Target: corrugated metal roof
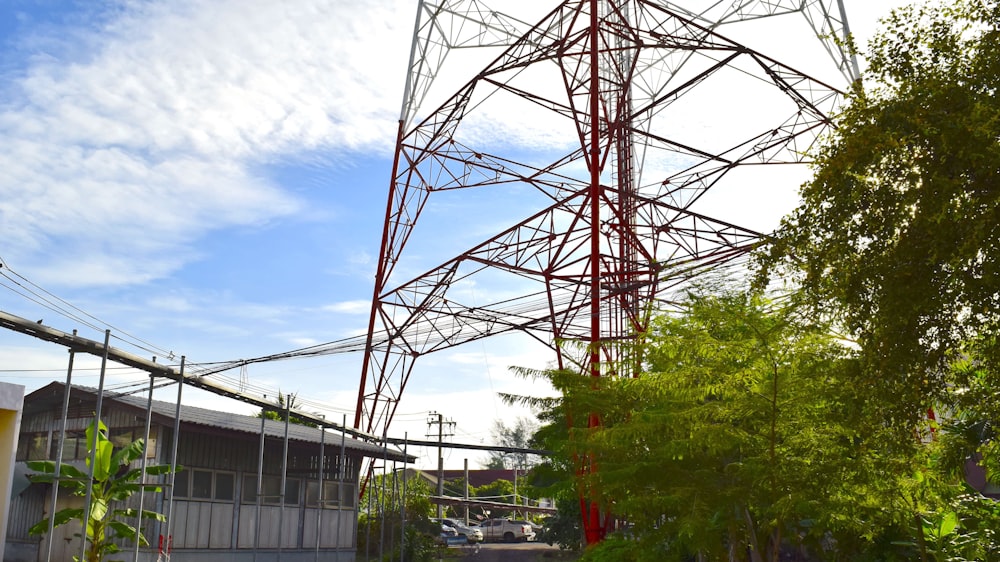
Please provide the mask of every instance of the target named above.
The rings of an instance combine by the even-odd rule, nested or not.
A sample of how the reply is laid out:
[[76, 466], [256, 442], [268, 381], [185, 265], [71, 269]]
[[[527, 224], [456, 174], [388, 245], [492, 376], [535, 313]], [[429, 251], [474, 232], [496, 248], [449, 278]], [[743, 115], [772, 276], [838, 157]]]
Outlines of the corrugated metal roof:
[[[181, 422], [185, 425], [197, 425], [255, 435], [260, 435], [261, 425], [260, 418], [211, 409], [182, 405], [180, 411]], [[369, 457], [381, 458], [386, 455], [389, 460], [404, 461], [404, 456], [401, 451], [391, 447], [383, 450], [382, 446], [348, 437], [344, 441], [346, 448]], [[322, 438], [321, 429], [294, 424], [288, 424], [288, 434], [289, 440], [319, 444]], [[147, 398], [129, 395], [117, 395], [107, 391], [104, 395], [104, 400], [121, 403], [145, 412], [147, 405]], [[151, 405], [154, 415], [173, 421], [177, 404], [154, 400]], [[285, 434], [285, 422], [276, 420], [264, 419], [264, 432], [267, 437], [283, 438]], [[43, 390], [47, 395], [56, 390], [61, 394], [66, 384], [59, 382], [55, 382], [28, 395], [25, 399], [26, 403], [30, 402], [32, 395], [41, 395]], [[325, 442], [328, 446], [339, 446], [344, 433], [329, 428], [326, 433]], [[73, 384], [74, 393], [83, 392], [96, 397], [97, 389]], [[415, 462], [416, 458], [408, 454], [409, 462]]]

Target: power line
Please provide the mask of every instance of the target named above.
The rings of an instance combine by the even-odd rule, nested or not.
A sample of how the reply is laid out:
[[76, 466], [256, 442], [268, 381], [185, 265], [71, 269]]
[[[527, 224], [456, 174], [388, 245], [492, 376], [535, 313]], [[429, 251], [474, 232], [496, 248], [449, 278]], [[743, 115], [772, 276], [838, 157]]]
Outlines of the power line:
[[[0, 275], [22, 290], [18, 290], [8, 285], [4, 284], [6, 288], [37, 304], [97, 331], [103, 331], [102, 326], [112, 330], [112, 336], [124, 343], [151, 353], [169, 357], [173, 359], [174, 353], [148, 342], [96, 317], [38, 285], [15, 271], [0, 256]], [[88, 318], [96, 323], [89, 322]]]

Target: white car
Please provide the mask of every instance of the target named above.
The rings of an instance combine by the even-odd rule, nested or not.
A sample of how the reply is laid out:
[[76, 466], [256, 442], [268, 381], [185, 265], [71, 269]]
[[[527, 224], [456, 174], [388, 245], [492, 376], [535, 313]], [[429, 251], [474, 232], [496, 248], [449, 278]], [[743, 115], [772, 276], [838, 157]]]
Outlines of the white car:
[[452, 539], [457, 539], [458, 535], [457, 530], [441, 522], [440, 523], [440, 532], [436, 540], [437, 543], [443, 545], [448, 545]]
[[535, 533], [530, 524], [515, 522], [508, 519], [489, 519], [480, 523], [479, 527], [486, 541], [520, 542], [533, 541], [535, 538]]
[[469, 526], [458, 520], [447, 518], [443, 518], [439, 520], [441, 524], [449, 527], [455, 530], [458, 536], [464, 536], [469, 544], [474, 543], [482, 542], [484, 538], [481, 530], [477, 527]]

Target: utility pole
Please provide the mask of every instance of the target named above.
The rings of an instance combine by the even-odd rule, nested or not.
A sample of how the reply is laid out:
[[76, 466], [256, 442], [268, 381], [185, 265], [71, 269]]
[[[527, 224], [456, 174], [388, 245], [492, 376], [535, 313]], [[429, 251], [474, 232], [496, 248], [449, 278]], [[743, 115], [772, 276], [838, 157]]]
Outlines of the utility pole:
[[[428, 428], [428, 437], [433, 436], [430, 432], [430, 426], [434, 425], [438, 425], [438, 463], [437, 486], [437, 497], [443, 496], [443, 460], [442, 451], [443, 439], [445, 435], [444, 427], [447, 423], [453, 429], [456, 423], [451, 420], [445, 421], [442, 414], [437, 412], [431, 411], [427, 420]], [[437, 507], [437, 517], [440, 519], [443, 515], [442, 505], [438, 502]], [[453, 431], [446, 435], [450, 437], [454, 435]]]
[[467, 527], [469, 524], [469, 479], [468, 460], [467, 457], [464, 461], [464, 487], [463, 498], [465, 503], [464, 506], [464, 523]]

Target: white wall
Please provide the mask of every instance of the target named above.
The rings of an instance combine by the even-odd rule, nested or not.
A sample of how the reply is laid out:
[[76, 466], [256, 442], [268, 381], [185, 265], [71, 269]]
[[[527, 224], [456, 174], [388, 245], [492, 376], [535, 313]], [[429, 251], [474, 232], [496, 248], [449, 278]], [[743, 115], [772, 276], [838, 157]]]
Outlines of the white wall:
[[5, 547], [6, 539], [7, 519], [10, 509], [11, 491], [14, 465], [23, 404], [24, 386], [5, 383], [0, 383], [0, 559], [2, 559]]

